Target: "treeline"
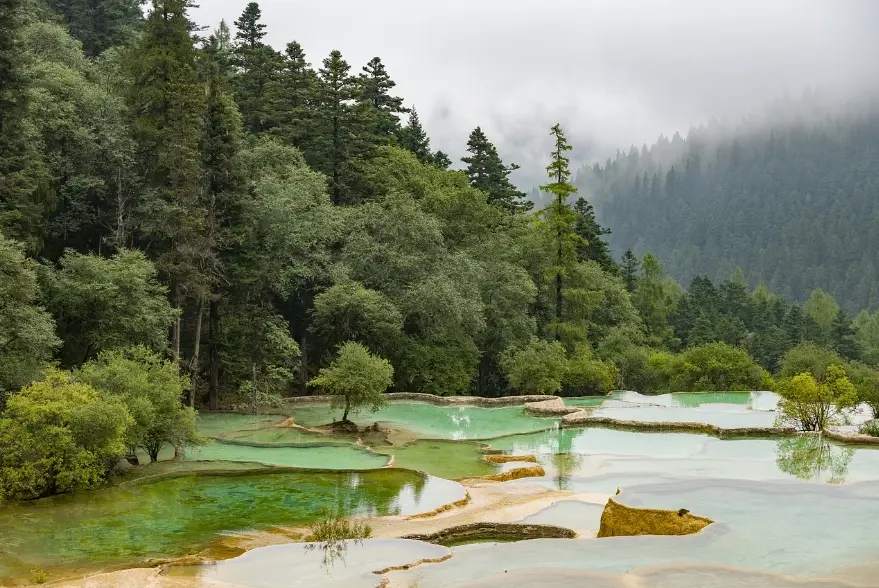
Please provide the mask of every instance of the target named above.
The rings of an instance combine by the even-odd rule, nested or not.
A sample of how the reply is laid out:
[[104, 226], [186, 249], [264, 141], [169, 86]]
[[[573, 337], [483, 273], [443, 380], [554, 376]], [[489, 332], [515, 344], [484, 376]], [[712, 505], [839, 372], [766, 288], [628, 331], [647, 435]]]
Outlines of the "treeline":
[[580, 169], [575, 183], [594, 203], [603, 222], [614, 228], [613, 245], [619, 254], [629, 248], [640, 254], [650, 250], [664, 260], [670, 274], [685, 283], [702, 274], [719, 281], [741, 266], [750, 284], [765, 283], [768, 289], [788, 299], [805, 302], [815, 287], [833, 295], [848, 313], [879, 308], [879, 232], [875, 231], [879, 210], [879, 119], [874, 108], [861, 107], [830, 115], [815, 97], [780, 102], [765, 120], [746, 121], [736, 128], [716, 122], [690, 130], [687, 136], [660, 137], [653, 146], [632, 147], [604, 163]]

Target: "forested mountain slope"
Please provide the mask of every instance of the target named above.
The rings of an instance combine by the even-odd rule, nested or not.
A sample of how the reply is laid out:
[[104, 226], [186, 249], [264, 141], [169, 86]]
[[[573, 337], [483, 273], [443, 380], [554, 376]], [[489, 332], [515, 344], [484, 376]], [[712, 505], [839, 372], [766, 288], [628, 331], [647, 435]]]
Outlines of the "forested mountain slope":
[[[630, 247], [637, 255], [650, 250], [663, 260], [670, 275], [687, 285], [698, 274], [721, 280], [741, 266], [749, 283], [765, 282], [770, 290], [802, 302], [816, 286], [830, 293], [850, 312], [879, 305], [879, 254], [879, 113], [865, 109], [832, 116], [791, 116], [774, 124], [744, 123], [733, 130], [716, 123], [690, 130], [685, 139], [676, 134], [671, 140], [662, 137], [651, 148], [632, 149], [601, 165], [580, 169], [576, 182], [583, 194], [593, 202], [599, 220], [614, 231], [610, 241], [617, 256]], [[790, 112], [803, 104], [778, 109]]]

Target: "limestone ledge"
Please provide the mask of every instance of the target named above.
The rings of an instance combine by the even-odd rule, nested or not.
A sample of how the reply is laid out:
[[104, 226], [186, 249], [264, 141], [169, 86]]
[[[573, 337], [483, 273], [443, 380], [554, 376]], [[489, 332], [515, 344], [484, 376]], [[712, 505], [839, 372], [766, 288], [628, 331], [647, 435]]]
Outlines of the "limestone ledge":
[[[440, 396], [423, 393], [389, 393], [385, 395], [387, 400], [394, 401], [417, 401], [440, 405], [464, 405], [484, 407], [498, 407], [515, 406], [555, 399], [562, 400], [558, 397], [537, 395], [513, 396], [494, 398], [489, 398], [469, 396]], [[284, 399], [287, 404], [327, 403], [331, 401], [332, 396], [298, 396]]]
[[584, 410], [576, 412], [565, 416], [561, 420], [561, 427], [574, 427], [588, 425], [606, 426], [616, 428], [646, 431], [669, 432], [691, 432], [708, 434], [721, 438], [725, 437], [772, 436], [785, 436], [798, 434], [794, 427], [759, 427], [723, 428], [704, 423], [690, 422], [656, 422], [634, 421], [592, 415]]
[[600, 538], [623, 536], [654, 535], [687, 535], [697, 533], [715, 521], [708, 518], [690, 514], [686, 509], [674, 510], [666, 510], [631, 507], [615, 502], [611, 497], [608, 501], [602, 514], [598, 536]]
[[511, 541], [550, 538], [558, 539], [573, 538], [577, 536], [575, 531], [567, 528], [551, 525], [484, 522], [478, 522], [448, 528], [429, 534], [412, 534], [401, 537], [401, 539], [417, 540], [440, 545], [444, 545], [485, 540], [498, 540]]
[[846, 444], [879, 445], [879, 437], [875, 437], [859, 433], [847, 433], [829, 430], [825, 430], [822, 434], [829, 439]]
[[501, 464], [515, 462], [522, 462], [537, 463], [537, 458], [533, 455], [514, 455], [492, 454], [486, 454], [481, 458], [485, 461], [492, 464]]
[[470, 503], [471, 499], [469, 492], [467, 492], [464, 498], [458, 501], [443, 505], [432, 511], [407, 516], [404, 520], [411, 520], [429, 518], [434, 517], [442, 513], [453, 509], [454, 508], [464, 507]]
[[558, 397], [553, 397], [548, 399], [544, 399], [536, 402], [526, 402], [524, 406], [525, 412], [537, 416], [561, 416], [581, 412], [582, 408], [566, 406], [562, 398]]
[[[449, 553], [439, 558], [431, 558], [421, 559], [412, 563], [388, 567], [380, 570], [373, 571], [373, 574], [379, 575], [383, 575], [393, 571], [404, 571], [423, 564], [432, 563], [441, 563], [451, 558], [453, 554]], [[385, 586], [388, 585], [384, 582], [378, 585], [381, 586]]]

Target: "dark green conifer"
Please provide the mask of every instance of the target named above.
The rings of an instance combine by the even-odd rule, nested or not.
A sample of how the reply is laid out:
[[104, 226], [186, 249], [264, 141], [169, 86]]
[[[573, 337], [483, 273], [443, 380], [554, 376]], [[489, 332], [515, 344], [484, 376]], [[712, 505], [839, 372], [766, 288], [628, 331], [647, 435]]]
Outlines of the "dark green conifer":
[[633, 293], [637, 285], [640, 262], [637, 257], [633, 254], [632, 250], [628, 249], [622, 257], [620, 265], [620, 272], [628, 292]]
[[400, 130], [398, 141], [401, 146], [413, 152], [422, 163], [434, 163], [433, 154], [430, 149], [430, 141], [420, 122], [416, 108], [413, 106], [409, 114], [408, 124]]
[[594, 209], [590, 203], [581, 197], [577, 199], [573, 207], [577, 217], [574, 228], [576, 233], [581, 237], [582, 241], [578, 246], [578, 256], [580, 260], [591, 260], [600, 264], [604, 270], [615, 272], [617, 266], [611, 254], [609, 246], [601, 237], [612, 232], [598, 223], [595, 217]]
[[374, 57], [362, 68], [362, 72], [357, 79], [360, 89], [359, 100], [372, 106], [372, 110], [369, 114], [372, 119], [371, 130], [375, 135], [388, 142], [399, 130], [400, 122], [397, 114], [408, 113], [409, 109], [403, 107], [403, 99], [392, 95], [391, 92], [396, 84], [390, 77], [379, 57]]
[[487, 194], [489, 202], [511, 212], [530, 210], [533, 205], [526, 197], [525, 193], [519, 191], [509, 180], [509, 174], [520, 167], [514, 163], [507, 167], [501, 159], [495, 147], [487, 138], [481, 128], [477, 127], [468, 137], [467, 150], [471, 155], [462, 158], [462, 162], [467, 164], [466, 171], [471, 185]]

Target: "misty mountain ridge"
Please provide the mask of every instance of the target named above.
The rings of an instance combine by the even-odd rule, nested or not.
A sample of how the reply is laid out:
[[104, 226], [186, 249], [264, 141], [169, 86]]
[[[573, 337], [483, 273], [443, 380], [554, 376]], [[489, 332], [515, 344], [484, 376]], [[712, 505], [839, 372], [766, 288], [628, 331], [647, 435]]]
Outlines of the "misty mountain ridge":
[[[800, 100], [780, 99], [760, 114], [733, 125], [717, 120], [690, 129], [685, 136], [660, 137], [653, 145], [621, 151], [603, 163], [580, 167], [575, 180], [580, 193], [594, 205], [598, 220], [613, 231], [608, 240], [617, 257], [629, 247], [638, 255], [651, 251], [661, 258], [668, 272], [685, 286], [698, 274], [724, 280], [739, 266], [752, 287], [763, 281], [773, 292], [797, 300], [805, 300], [816, 285], [835, 296], [848, 310], [879, 307], [877, 284], [879, 273], [879, 109], [872, 103], [854, 103], [832, 110], [826, 107], [820, 94], [808, 91]], [[541, 207], [547, 199], [534, 189], [529, 196]]]

